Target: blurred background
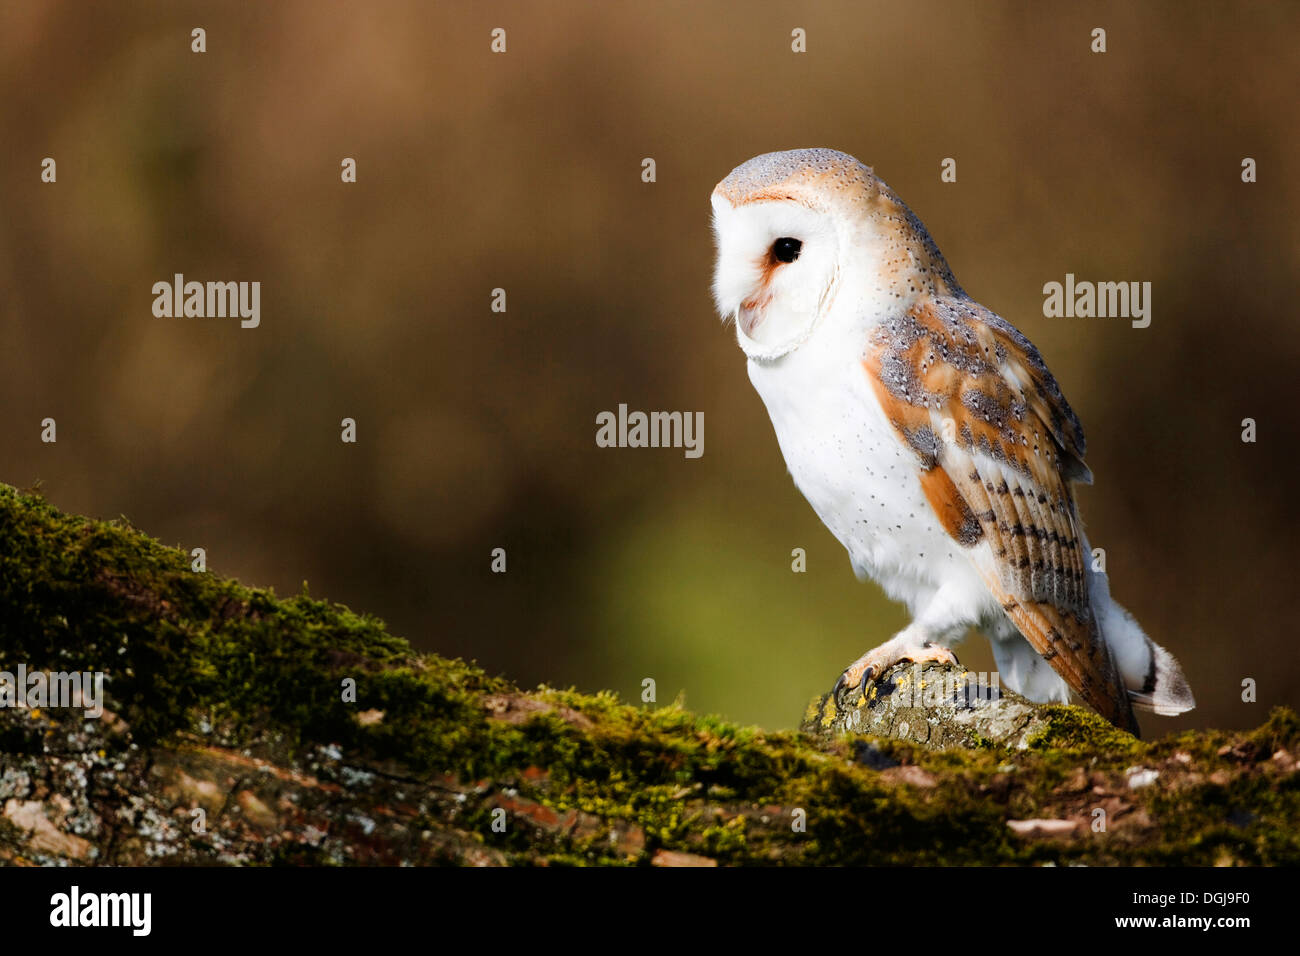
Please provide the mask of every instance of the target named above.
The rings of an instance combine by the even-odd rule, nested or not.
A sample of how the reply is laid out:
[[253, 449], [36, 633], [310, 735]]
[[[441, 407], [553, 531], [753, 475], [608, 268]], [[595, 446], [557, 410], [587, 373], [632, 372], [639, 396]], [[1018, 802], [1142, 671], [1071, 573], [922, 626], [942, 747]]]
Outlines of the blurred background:
[[[793, 486], [737, 345], [712, 310], [709, 191], [736, 165], [761, 151], [834, 146], [869, 162], [926, 223], [967, 292], [1017, 325], [1038, 345], [1085, 425], [1095, 485], [1079, 493], [1093, 546], [1105, 548], [1114, 595], [1183, 662], [1200, 707], [1179, 720], [1145, 718], [1146, 730], [1258, 724], [1273, 703], [1300, 706], [1300, 655], [1285, 607], [1296, 584], [1296, 412], [1300, 179], [1295, 58], [1300, 8], [1289, 3], [1189, 4], [865, 3], [153, 3], [11, 0], [0, 7], [0, 481], [41, 489], [60, 508], [99, 517], [123, 516], [169, 545], [207, 548], [210, 570], [288, 595], [302, 589], [377, 616], [421, 649], [470, 658], [521, 683], [612, 689], [637, 702], [644, 677], [656, 680], [658, 699], [772, 728], [790, 727], [850, 661], [907, 622], [874, 584], [855, 581], [846, 555]], [[1138, 331], [1121, 319], [1044, 319], [1042, 285], [1077, 278], [1153, 282], [1151, 327]], [[186, 279], [262, 282], [261, 328], [244, 331], [235, 320], [154, 318], [152, 283]], [[618, 408], [704, 412], [704, 451], [597, 448], [595, 416]], [[968, 667], [992, 669], [981, 637], [958, 649]], [[357, 419], [358, 443], [340, 442], [341, 418]], [[57, 445], [39, 441], [44, 417], [57, 419]], [[57, 184], [40, 182], [42, 158], [57, 159]], [[1241, 182], [1242, 157], [1258, 161], [1258, 183]], [[357, 159], [357, 183], [340, 182], [342, 158]], [[1244, 417], [1258, 420], [1258, 443], [1241, 442]], [[940, 182], [943, 158], [957, 159], [957, 183]], [[190, 52], [192, 28], [206, 29], [207, 53]], [[791, 573], [791, 549], [806, 549], [807, 573]], [[1107, 53], [1089, 52], [1096, 26], [1107, 29]], [[1241, 702], [1244, 678], [1258, 681], [1258, 704]], [[793, 28], [807, 31], [807, 54], [791, 53]], [[492, 574], [490, 553], [505, 548], [508, 572]], [[495, 27], [507, 30], [507, 53], [490, 52]], [[508, 312], [490, 311], [496, 287], [507, 290]], [[641, 182], [644, 157], [656, 159], [657, 182]]]

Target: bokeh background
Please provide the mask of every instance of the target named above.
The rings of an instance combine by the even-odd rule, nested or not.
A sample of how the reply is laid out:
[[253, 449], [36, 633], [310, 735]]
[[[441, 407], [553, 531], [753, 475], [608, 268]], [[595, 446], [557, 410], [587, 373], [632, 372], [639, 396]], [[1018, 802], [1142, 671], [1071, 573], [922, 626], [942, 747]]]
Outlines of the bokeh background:
[[[845, 554], [793, 487], [738, 347], [711, 310], [709, 191], [733, 166], [762, 151], [824, 144], [870, 162], [928, 225], [967, 292], [1020, 326], [1040, 347], [1086, 427], [1096, 485], [1079, 494], [1093, 544], [1106, 549], [1114, 593], [1184, 664], [1201, 707], [1180, 720], [1145, 719], [1147, 730], [1258, 724], [1270, 703], [1300, 704], [1300, 666], [1290, 604], [1295, 589], [1300, 153], [1295, 50], [1300, 28], [1297, 4], [759, 3], [154, 3], [11, 0], [0, 7], [0, 481], [42, 491], [65, 510], [130, 521], [168, 544], [206, 548], [212, 570], [289, 594], [302, 588], [380, 617], [422, 649], [469, 657], [522, 683], [611, 689], [638, 701], [643, 677], [656, 679], [659, 699], [770, 727], [789, 727], [850, 660], [906, 623], [901, 610], [853, 577]], [[1142, 331], [1119, 319], [1044, 319], [1042, 286], [1070, 272], [1082, 279], [1152, 281], [1153, 324]], [[262, 324], [153, 317], [151, 285], [179, 271], [192, 279], [262, 282]], [[595, 415], [624, 401], [633, 409], [703, 411], [705, 454], [595, 447]], [[975, 669], [992, 667], [984, 640], [959, 651]], [[358, 420], [359, 443], [340, 443], [342, 417]], [[39, 421], [57, 419], [58, 444], [41, 444]], [[357, 159], [358, 183], [340, 183], [341, 158]], [[58, 184], [39, 182], [43, 157], [57, 159]], [[1107, 29], [1108, 53], [1089, 52], [1095, 26]], [[1259, 703], [1241, 702], [1242, 679], [1258, 680]], [[492, 28], [507, 29], [507, 53], [489, 51]], [[1258, 420], [1258, 443], [1241, 442], [1242, 418]], [[207, 53], [189, 52], [193, 27], [207, 30]], [[958, 182], [940, 182], [942, 158], [957, 159]], [[489, 311], [493, 288], [507, 289], [508, 312]], [[506, 574], [489, 572], [494, 547], [507, 549]], [[807, 54], [790, 52], [793, 28], [807, 30]], [[1245, 156], [1258, 161], [1258, 183], [1240, 181]], [[791, 573], [794, 547], [807, 549], [807, 574]], [[657, 183], [641, 182], [642, 158], [657, 160]]]

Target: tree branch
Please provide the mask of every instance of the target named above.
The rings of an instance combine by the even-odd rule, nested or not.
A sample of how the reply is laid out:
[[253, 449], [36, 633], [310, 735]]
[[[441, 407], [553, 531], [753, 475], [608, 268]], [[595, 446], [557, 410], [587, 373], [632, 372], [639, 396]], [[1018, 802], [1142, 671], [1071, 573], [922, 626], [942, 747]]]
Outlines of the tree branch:
[[[68, 707], [0, 707], [0, 861], [85, 864], [210, 863], [713, 864], [1276, 863], [1300, 861], [1300, 779], [1295, 770], [1300, 721], [1279, 709], [1255, 732], [1193, 732], [1143, 744], [1077, 707], [1036, 707], [1012, 698], [968, 709], [962, 701], [934, 706], [899, 696], [916, 678], [904, 669], [887, 674], [874, 699], [839, 713], [825, 698], [811, 705], [804, 733], [766, 732], [669, 707], [650, 709], [621, 704], [614, 696], [543, 688], [527, 693], [462, 661], [417, 654], [374, 619], [302, 594], [286, 599], [190, 568], [187, 557], [124, 525], [66, 516], [39, 498], [0, 485], [0, 671], [104, 672], [107, 709], [98, 720]], [[921, 671], [927, 685], [951, 672]]]

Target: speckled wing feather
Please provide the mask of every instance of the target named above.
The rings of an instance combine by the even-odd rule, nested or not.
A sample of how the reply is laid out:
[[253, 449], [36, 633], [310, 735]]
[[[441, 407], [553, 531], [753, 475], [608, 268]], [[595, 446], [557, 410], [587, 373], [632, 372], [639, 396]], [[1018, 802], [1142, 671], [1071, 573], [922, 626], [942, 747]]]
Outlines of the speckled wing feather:
[[1085, 701], [1118, 726], [1136, 729], [1128, 695], [1093, 618], [1088, 598], [1086, 565], [1071, 480], [1092, 481], [1085, 463], [1083, 429], [1034, 346], [1015, 327], [967, 297], [928, 297], [899, 319], [887, 322], [874, 333], [863, 363], [881, 405], [902, 440], [918, 457], [924, 494], [948, 533], [970, 551], [984, 580], [1020, 632]]

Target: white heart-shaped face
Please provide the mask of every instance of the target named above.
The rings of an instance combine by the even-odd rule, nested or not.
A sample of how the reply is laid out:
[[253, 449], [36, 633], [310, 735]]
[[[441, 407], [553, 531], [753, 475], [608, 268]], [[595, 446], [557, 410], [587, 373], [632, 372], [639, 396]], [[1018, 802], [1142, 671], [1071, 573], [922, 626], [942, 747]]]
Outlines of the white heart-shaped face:
[[789, 200], [768, 200], [735, 205], [716, 193], [712, 198], [717, 255], [713, 288], [718, 309], [724, 318], [735, 318], [738, 342], [750, 358], [772, 359], [788, 353], [806, 341], [819, 318], [836, 274], [839, 238], [829, 215]]

